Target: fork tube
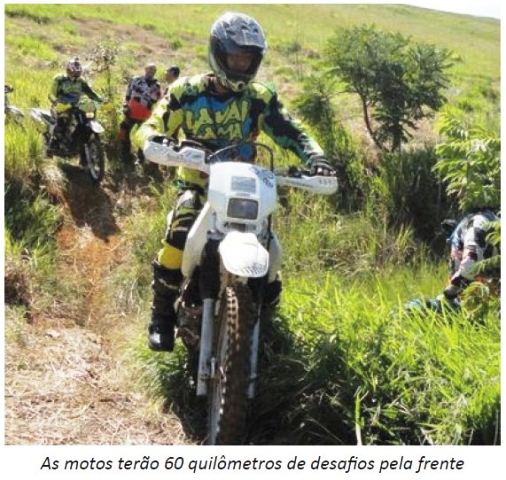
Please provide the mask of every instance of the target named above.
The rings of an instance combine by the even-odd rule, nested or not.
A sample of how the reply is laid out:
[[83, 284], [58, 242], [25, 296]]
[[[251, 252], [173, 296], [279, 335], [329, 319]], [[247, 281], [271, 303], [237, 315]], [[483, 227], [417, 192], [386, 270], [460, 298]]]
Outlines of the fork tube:
[[249, 399], [253, 398], [255, 394], [255, 387], [257, 375], [258, 352], [259, 342], [260, 318], [258, 315], [252, 334], [251, 345], [250, 364], [251, 368], [249, 385], [247, 394]]
[[197, 386], [197, 395], [202, 396], [207, 394], [207, 382], [210, 376], [210, 360], [212, 348], [213, 334], [214, 299], [203, 299], [202, 325], [201, 330], [200, 347], [198, 373]]

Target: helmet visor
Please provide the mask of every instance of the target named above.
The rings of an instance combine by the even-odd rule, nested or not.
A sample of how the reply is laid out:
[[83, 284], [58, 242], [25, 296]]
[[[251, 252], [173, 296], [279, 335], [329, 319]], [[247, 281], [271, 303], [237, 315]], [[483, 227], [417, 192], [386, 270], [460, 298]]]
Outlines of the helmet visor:
[[228, 49], [219, 48], [217, 52], [217, 59], [222, 68], [226, 73], [228, 78], [231, 80], [238, 80], [249, 81], [255, 76], [262, 60], [262, 51], [257, 48], [230, 48], [230, 45]]

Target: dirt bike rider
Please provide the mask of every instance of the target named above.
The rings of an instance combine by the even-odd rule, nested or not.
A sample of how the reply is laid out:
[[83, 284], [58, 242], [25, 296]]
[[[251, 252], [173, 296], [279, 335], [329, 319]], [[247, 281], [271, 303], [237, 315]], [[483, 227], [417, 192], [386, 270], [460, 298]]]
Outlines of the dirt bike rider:
[[[474, 210], [468, 214], [457, 224], [453, 222], [455, 227], [448, 239], [451, 259], [449, 284], [444, 291], [444, 296], [448, 301], [453, 302], [478, 275], [475, 271], [475, 263], [498, 254], [497, 249], [487, 241], [486, 237], [489, 229], [490, 222], [499, 221], [498, 216], [490, 208], [481, 208]], [[493, 276], [495, 272], [485, 272], [484, 277]]]
[[[175, 140], [181, 131], [187, 139], [197, 140], [213, 151], [236, 142], [255, 139], [263, 129], [277, 144], [293, 152], [316, 173], [323, 175], [335, 175], [335, 170], [328, 162], [318, 144], [301, 129], [297, 122], [290, 117], [281, 104], [274, 90], [254, 80], [266, 50], [266, 41], [261, 26], [252, 18], [244, 14], [228, 12], [217, 19], [211, 28], [209, 50], [209, 60], [212, 72], [207, 74], [181, 78], [171, 85], [167, 96], [158, 103], [150, 119], [143, 124], [133, 136], [135, 147], [141, 148], [146, 140], [166, 138]], [[207, 184], [207, 175], [181, 167], [178, 172], [180, 189], [171, 224], [168, 226], [162, 248], [153, 264], [153, 300], [151, 321], [148, 328], [150, 349], [172, 351], [174, 342], [175, 314], [174, 305], [182, 278], [181, 269], [183, 251], [188, 233], [204, 203]], [[267, 286], [266, 300], [275, 301], [281, 290], [281, 282], [277, 280]]]
[[130, 136], [130, 132], [133, 126], [143, 122], [151, 115], [151, 111], [155, 103], [160, 100], [162, 93], [160, 83], [155, 77], [157, 69], [155, 63], [149, 63], [145, 66], [144, 75], [134, 77], [129, 83], [127, 89], [123, 105], [123, 110], [124, 118], [120, 126], [118, 135], [121, 145], [122, 156], [125, 160], [129, 160], [131, 147]]
[[77, 56], [68, 61], [66, 68], [66, 74], [59, 74], [54, 77], [49, 98], [52, 105], [52, 112], [55, 117], [57, 122], [49, 146], [50, 151], [56, 148], [60, 139], [64, 136], [69, 118], [69, 111], [71, 107], [79, 102], [81, 95], [87, 95], [89, 98], [98, 102], [102, 102], [102, 98], [91, 88], [85, 80], [81, 78], [82, 72], [82, 66]]

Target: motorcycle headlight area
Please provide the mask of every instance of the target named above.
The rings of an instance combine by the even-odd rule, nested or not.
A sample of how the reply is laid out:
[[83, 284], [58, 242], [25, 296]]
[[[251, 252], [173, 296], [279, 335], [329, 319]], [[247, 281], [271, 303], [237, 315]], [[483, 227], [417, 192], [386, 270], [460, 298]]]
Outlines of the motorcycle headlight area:
[[86, 118], [91, 119], [93, 119], [95, 117], [95, 113], [93, 112], [87, 112], [86, 114]]
[[247, 220], [255, 220], [258, 215], [258, 202], [255, 200], [244, 199], [238, 198], [231, 198], [228, 203], [227, 214], [228, 217], [233, 218]]

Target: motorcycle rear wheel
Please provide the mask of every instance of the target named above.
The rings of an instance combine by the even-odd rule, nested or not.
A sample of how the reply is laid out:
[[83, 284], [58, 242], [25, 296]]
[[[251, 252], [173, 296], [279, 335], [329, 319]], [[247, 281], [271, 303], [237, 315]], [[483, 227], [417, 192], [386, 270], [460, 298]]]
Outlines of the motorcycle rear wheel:
[[208, 418], [208, 444], [215, 445], [240, 444], [244, 436], [247, 412], [247, 392], [250, 379], [250, 359], [252, 330], [254, 325], [254, 311], [251, 292], [248, 286], [239, 284], [225, 288], [222, 298], [219, 319], [220, 330], [217, 339], [215, 376], [210, 381], [210, 386]]
[[103, 147], [101, 143], [100, 138], [97, 134], [92, 134], [87, 143], [83, 145], [80, 152], [81, 162], [87, 169], [93, 182], [98, 184], [103, 179], [105, 171], [105, 157]]

